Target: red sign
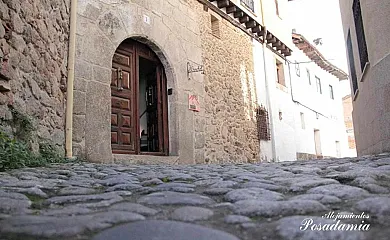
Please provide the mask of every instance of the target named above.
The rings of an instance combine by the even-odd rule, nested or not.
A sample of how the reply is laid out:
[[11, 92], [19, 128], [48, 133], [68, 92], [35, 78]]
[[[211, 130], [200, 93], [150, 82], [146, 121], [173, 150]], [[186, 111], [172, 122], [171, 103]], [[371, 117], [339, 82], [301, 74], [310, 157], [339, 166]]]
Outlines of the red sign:
[[199, 97], [195, 95], [191, 95], [190, 93], [188, 100], [189, 104], [189, 110], [190, 110], [198, 112], [200, 111], [200, 104], [198, 98]]

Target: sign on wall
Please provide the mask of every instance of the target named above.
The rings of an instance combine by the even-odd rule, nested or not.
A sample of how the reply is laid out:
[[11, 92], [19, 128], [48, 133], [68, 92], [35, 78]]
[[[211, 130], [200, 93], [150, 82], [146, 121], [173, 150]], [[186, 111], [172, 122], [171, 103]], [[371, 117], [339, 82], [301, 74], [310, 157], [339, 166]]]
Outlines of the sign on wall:
[[194, 112], [199, 112], [200, 110], [200, 104], [198, 98], [198, 96], [197, 95], [189, 94], [188, 100], [189, 104], [189, 110], [196, 111]]

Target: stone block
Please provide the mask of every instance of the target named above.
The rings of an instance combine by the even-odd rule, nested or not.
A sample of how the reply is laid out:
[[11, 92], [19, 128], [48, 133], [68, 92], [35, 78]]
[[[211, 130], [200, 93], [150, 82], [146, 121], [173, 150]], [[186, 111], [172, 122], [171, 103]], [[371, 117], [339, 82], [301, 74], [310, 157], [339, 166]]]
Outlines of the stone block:
[[78, 78], [91, 79], [92, 75], [92, 67], [90, 63], [84, 61], [78, 60], [76, 60], [75, 65], [75, 78]]
[[110, 87], [101, 83], [95, 82], [89, 82], [87, 87], [86, 112], [86, 126], [85, 130], [86, 134], [85, 138], [86, 156], [89, 161], [103, 163], [112, 163], [111, 136], [111, 94]]
[[100, 67], [98, 66], [94, 66], [93, 69], [93, 78], [91, 78], [95, 81], [100, 82], [106, 85], [110, 85], [111, 83], [111, 69], [107, 68]]
[[82, 142], [85, 138], [85, 124], [86, 122], [85, 115], [74, 115], [73, 118], [73, 141], [77, 142], [78, 143]]
[[78, 115], [85, 115], [86, 113], [86, 93], [84, 92], [78, 91], [74, 91], [74, 97], [73, 110], [73, 114]]

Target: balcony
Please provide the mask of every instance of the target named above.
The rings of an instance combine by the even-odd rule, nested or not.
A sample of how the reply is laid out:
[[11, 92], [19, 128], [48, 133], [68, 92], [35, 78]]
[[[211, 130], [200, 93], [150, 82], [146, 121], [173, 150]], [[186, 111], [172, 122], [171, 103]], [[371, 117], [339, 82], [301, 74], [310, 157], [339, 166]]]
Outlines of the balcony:
[[254, 12], [254, 0], [240, 0], [242, 5], [243, 5], [253, 12]]

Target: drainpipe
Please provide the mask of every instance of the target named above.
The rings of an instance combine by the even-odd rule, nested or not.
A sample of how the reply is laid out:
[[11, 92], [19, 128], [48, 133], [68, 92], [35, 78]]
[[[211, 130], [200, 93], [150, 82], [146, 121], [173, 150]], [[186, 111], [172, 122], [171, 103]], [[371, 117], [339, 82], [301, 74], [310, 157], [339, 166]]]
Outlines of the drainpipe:
[[276, 155], [275, 136], [275, 131], [274, 124], [273, 113], [271, 105], [271, 100], [269, 88], [267, 71], [266, 54], [266, 48], [267, 50], [266, 42], [267, 28], [266, 28], [264, 15], [263, 0], [260, 0], [261, 13], [263, 26], [264, 27], [263, 40], [262, 46], [263, 52], [264, 72], [265, 79], [266, 97], [266, 103], [269, 108], [270, 123], [271, 133], [272, 156], [272, 160], [276, 161]]
[[68, 76], [67, 87], [66, 115], [66, 147], [65, 145], [66, 151], [66, 158], [73, 158], [72, 147], [72, 142], [73, 120], [73, 97], [74, 75], [75, 58], [76, 38], [76, 30], [77, 8], [77, 4], [78, 0], [71, 0], [70, 19], [69, 47], [68, 56], [68, 65], [67, 72]]

